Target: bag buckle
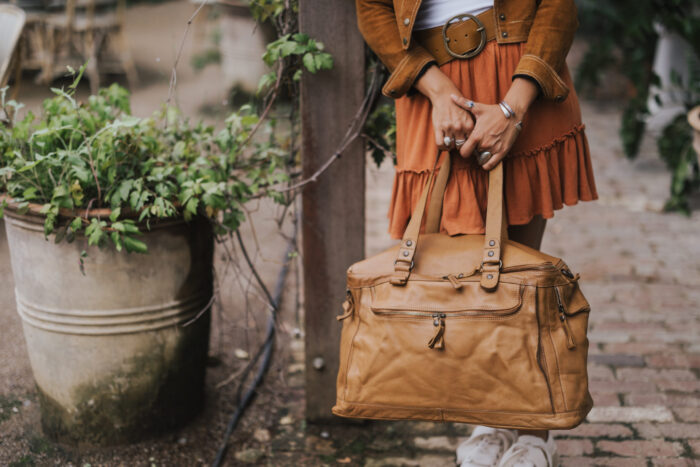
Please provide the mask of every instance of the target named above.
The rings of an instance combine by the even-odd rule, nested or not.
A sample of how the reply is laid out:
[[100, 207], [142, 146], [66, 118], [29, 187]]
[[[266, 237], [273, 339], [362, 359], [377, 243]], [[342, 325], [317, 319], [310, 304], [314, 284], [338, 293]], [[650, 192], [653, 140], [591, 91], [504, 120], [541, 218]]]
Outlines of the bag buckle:
[[[409, 271], [412, 271], [414, 268], [414, 260], [411, 260], [409, 267]], [[399, 260], [398, 259], [394, 261], [394, 265], [396, 266], [398, 264]], [[407, 261], [400, 261], [405, 263]]]
[[503, 264], [502, 260], [498, 260], [498, 262], [492, 261], [486, 262], [482, 261], [480, 265], [479, 270], [481, 272], [483, 272], [484, 268], [484, 264], [498, 264], [498, 271], [502, 270]]
[[[485, 46], [487, 41], [487, 35], [484, 24], [475, 15], [467, 13], [462, 13], [453, 16], [447, 20], [442, 29], [442, 36], [444, 45], [446, 50], [452, 57], [462, 59], [470, 58], [479, 54]], [[473, 20], [477, 26], [477, 30], [481, 35], [480, 44], [475, 48], [462, 54], [459, 54], [450, 49], [449, 44], [450, 39], [447, 36], [447, 30], [450, 24], [455, 20], [462, 20], [466, 18], [468, 20]]]

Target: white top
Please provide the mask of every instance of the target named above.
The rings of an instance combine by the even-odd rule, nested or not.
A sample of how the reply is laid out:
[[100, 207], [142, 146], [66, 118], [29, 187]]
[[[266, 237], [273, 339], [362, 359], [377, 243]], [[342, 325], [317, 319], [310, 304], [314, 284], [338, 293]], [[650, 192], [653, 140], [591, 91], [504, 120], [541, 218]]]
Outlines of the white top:
[[494, 6], [494, 0], [422, 0], [414, 25], [414, 30], [426, 29], [443, 25], [449, 19], [456, 14], [467, 13], [475, 15], [483, 12]]

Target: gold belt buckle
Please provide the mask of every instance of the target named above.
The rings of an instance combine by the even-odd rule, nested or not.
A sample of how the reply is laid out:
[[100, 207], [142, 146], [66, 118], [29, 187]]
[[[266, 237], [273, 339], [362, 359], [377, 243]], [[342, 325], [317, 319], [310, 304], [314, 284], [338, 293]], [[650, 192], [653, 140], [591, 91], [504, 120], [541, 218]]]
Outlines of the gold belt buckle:
[[[474, 57], [483, 50], [487, 41], [487, 35], [484, 24], [473, 14], [465, 13], [461, 13], [449, 18], [443, 26], [442, 31], [442, 37], [446, 51], [453, 57], [462, 59]], [[477, 24], [477, 32], [480, 32], [481, 38], [479, 45], [475, 48], [462, 54], [459, 54], [450, 49], [449, 44], [450, 39], [447, 36], [447, 30], [450, 24], [455, 20], [461, 20], [466, 18], [472, 20]]]

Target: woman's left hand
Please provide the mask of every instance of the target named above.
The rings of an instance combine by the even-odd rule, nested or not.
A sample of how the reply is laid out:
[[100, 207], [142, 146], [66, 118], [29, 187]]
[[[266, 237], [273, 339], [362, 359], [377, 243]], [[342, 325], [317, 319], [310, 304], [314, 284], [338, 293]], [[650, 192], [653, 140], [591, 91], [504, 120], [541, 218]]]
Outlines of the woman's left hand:
[[460, 155], [465, 158], [471, 157], [476, 152], [477, 154], [488, 150], [493, 156], [481, 167], [487, 170], [491, 170], [502, 160], [512, 147], [519, 133], [516, 125], [517, 121], [516, 117], [506, 118], [499, 105], [492, 105], [475, 102], [452, 94], [453, 101], [460, 107], [474, 115], [476, 123], [466, 142], [459, 149]]

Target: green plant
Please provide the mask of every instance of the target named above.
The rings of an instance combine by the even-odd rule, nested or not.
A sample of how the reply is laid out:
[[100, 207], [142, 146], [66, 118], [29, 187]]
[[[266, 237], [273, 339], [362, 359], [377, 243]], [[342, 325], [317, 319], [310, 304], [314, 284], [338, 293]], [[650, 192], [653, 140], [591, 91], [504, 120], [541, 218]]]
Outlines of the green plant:
[[[6, 88], [0, 92], [0, 108], [13, 117], [0, 125], [0, 193], [6, 194], [0, 205], [0, 213], [9, 202], [22, 213], [39, 204], [45, 217], [44, 229], [46, 236], [55, 233], [55, 241], [73, 241], [78, 233], [86, 235], [89, 245], [103, 246], [111, 242], [119, 250], [146, 252], [146, 246], [138, 237], [152, 220], [181, 216], [187, 219], [199, 215], [210, 218], [219, 234], [236, 230], [244, 217], [242, 205], [251, 199], [267, 196], [282, 204], [289, 201], [288, 196], [273, 187], [290, 179], [285, 168], [291, 162], [275, 139], [273, 130], [266, 142], [251, 141], [252, 132], [263, 122], [247, 105], [231, 114], [220, 131], [200, 123], [192, 124], [175, 109], [165, 107], [148, 118], [137, 118], [130, 114], [129, 94], [125, 89], [115, 84], [82, 102], [75, 100], [75, 92], [83, 72], [83, 66], [67, 90], [53, 89], [55, 96], [44, 101], [42, 115], [38, 117], [30, 112], [20, 120], [15, 117], [22, 104], [6, 100]], [[102, 208], [109, 208], [109, 215], [89, 215]]]
[[[646, 126], [645, 122], [649, 114], [648, 105], [651, 86], [660, 84], [659, 79], [652, 70], [658, 36], [654, 24], [660, 25], [683, 38], [690, 46], [693, 56], [688, 58], [691, 70], [690, 79], [683, 83], [675, 73], [673, 83], [685, 95], [684, 105], [687, 110], [700, 103], [700, 74], [695, 68], [700, 58], [700, 18], [697, 14], [697, 3], [687, 0], [658, 0], [603, 2], [591, 0], [578, 0], [582, 29], [590, 45], [577, 72], [577, 85], [583, 91], [601, 84], [602, 71], [616, 65], [632, 86], [633, 92], [627, 97], [621, 120], [620, 136], [625, 154], [632, 159], [637, 155]], [[672, 174], [671, 197], [666, 205], [667, 209], [688, 212], [687, 196], [698, 187], [698, 171], [692, 148], [683, 144], [690, 136], [690, 128], [681, 122], [683, 116], [679, 115], [663, 129], [657, 141], [660, 153]]]
[[396, 139], [396, 132], [395, 106], [389, 103], [383, 103], [378, 105], [368, 118], [365, 124], [363, 136], [367, 139], [371, 149], [371, 154], [375, 163], [379, 166], [387, 156], [392, 158], [394, 165], [396, 162]]

